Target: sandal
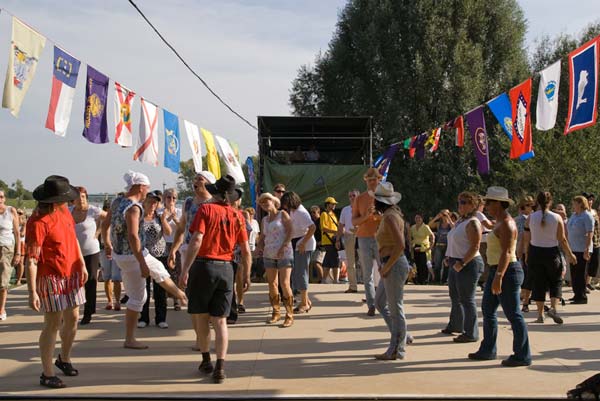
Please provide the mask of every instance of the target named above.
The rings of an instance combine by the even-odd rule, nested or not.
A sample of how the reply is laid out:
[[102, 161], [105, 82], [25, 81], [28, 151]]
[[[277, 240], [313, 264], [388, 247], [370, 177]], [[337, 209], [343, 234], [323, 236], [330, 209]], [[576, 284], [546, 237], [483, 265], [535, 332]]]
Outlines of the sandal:
[[75, 369], [71, 363], [62, 361], [60, 354], [59, 353], [58, 357], [55, 362], [55, 366], [61, 370], [66, 376], [78, 376], [79, 373], [77, 369]]
[[40, 385], [51, 388], [65, 388], [66, 386], [62, 380], [56, 376], [46, 376], [42, 373], [40, 377]]

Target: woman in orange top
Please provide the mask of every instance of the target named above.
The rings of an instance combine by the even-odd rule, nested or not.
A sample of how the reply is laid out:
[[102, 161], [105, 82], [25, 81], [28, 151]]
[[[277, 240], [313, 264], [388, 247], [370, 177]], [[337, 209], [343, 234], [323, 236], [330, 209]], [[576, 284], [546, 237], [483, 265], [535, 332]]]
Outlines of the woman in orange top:
[[85, 302], [83, 287], [88, 278], [83, 257], [76, 237], [74, 221], [65, 203], [79, 197], [79, 192], [69, 184], [68, 179], [60, 176], [49, 176], [44, 183], [34, 190], [33, 197], [39, 202], [27, 224], [26, 236], [27, 282], [29, 293], [29, 306], [34, 310], [44, 312], [44, 323], [39, 341], [43, 372], [40, 378], [40, 385], [52, 388], [61, 388], [66, 386], [54, 373], [52, 362], [56, 340], [56, 334], [60, 329], [61, 351], [54, 363], [66, 376], [77, 376], [78, 372], [71, 363], [70, 354], [77, 328], [79, 306]]

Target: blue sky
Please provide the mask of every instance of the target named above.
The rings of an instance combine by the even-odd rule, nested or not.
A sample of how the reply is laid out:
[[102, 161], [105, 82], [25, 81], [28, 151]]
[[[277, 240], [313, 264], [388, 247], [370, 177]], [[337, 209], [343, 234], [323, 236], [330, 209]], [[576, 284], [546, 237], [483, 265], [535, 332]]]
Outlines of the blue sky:
[[[151, 101], [176, 114], [239, 144], [243, 158], [257, 153], [257, 133], [224, 109], [175, 58], [125, 0], [108, 0], [100, 2], [65, 1], [1, 0], [0, 5], [36, 28], [48, 38], [37, 72], [18, 119], [13, 118], [6, 109], [0, 110], [0, 125], [3, 137], [0, 148], [0, 178], [9, 183], [21, 178], [26, 187], [32, 189], [51, 173], [68, 176], [73, 184], [86, 186], [90, 192], [115, 192], [123, 187], [122, 174], [130, 168], [148, 174], [155, 187], [174, 186], [178, 176], [163, 167], [155, 168], [132, 160], [132, 151], [122, 149], [113, 144], [93, 145], [82, 139], [84, 91], [80, 76], [67, 137], [60, 139], [44, 128], [51, 87], [52, 40], [84, 62], [111, 77], [108, 111], [109, 133], [113, 138], [112, 84], [117, 80]], [[227, 102], [254, 124], [258, 115], [290, 115], [288, 99], [291, 82], [302, 64], [311, 63], [319, 50], [325, 50], [334, 30], [338, 14], [345, 0], [320, 0], [176, 1], [138, 0], [137, 4], [189, 62]], [[561, 32], [577, 34], [598, 16], [598, 0], [559, 1], [555, 0], [520, 0], [530, 27], [526, 42], [532, 43], [544, 33], [553, 36]], [[4, 48], [7, 56], [11, 33], [10, 17], [4, 12], [0, 16], [0, 49]], [[182, 159], [189, 159], [191, 155], [180, 121], [182, 136]], [[134, 136], [139, 123], [139, 100], [133, 110]], [[5, 74], [7, 57], [0, 57], [0, 74]], [[161, 121], [159, 121], [159, 139], [163, 138]]]

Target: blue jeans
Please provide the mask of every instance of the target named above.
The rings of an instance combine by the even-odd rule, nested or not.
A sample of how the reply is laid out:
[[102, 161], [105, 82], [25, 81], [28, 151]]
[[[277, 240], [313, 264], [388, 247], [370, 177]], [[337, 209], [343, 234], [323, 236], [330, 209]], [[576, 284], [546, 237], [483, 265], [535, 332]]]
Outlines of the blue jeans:
[[447, 329], [455, 332], [459, 332], [473, 339], [478, 339], [477, 318], [477, 309], [475, 299], [476, 288], [478, 280], [484, 269], [484, 264], [481, 256], [477, 256], [466, 264], [460, 272], [456, 272], [453, 267], [457, 259], [450, 259], [449, 264], [448, 286], [451, 303], [451, 308], [450, 317]]
[[519, 262], [513, 262], [509, 264], [502, 281], [502, 291], [500, 295], [493, 295], [491, 289], [496, 273], [496, 267], [491, 268], [484, 290], [482, 301], [483, 325], [483, 340], [478, 351], [482, 356], [491, 357], [496, 357], [496, 341], [498, 332], [497, 311], [499, 305], [501, 305], [504, 313], [511, 324], [513, 336], [513, 354], [510, 358], [516, 360], [530, 362], [531, 356], [529, 344], [527, 327], [523, 316], [520, 310], [520, 291], [524, 276], [523, 270]]
[[376, 292], [375, 299], [376, 307], [382, 316], [390, 332], [390, 344], [386, 353], [390, 354], [397, 350], [398, 355], [403, 357], [405, 353], [407, 329], [403, 306], [404, 286], [408, 275], [409, 265], [406, 258], [403, 254], [394, 265], [386, 277], [382, 277]]
[[435, 276], [433, 280], [434, 282], [438, 282], [443, 283], [447, 280], [447, 273], [448, 275], [447, 268], [444, 273], [444, 268], [443, 263], [447, 247], [447, 245], [440, 245], [436, 244], [433, 249], [432, 254], [433, 269]]
[[358, 243], [359, 247], [358, 251], [363, 277], [367, 306], [371, 308], [375, 307], [375, 291], [373, 275], [373, 264], [374, 260], [378, 260], [378, 250], [376, 241], [374, 237], [358, 237]]
[[308, 268], [311, 257], [313, 251], [308, 251], [302, 252], [294, 251], [294, 258], [292, 268], [292, 277], [291, 281], [293, 290], [304, 291], [308, 290], [309, 280], [309, 272]]

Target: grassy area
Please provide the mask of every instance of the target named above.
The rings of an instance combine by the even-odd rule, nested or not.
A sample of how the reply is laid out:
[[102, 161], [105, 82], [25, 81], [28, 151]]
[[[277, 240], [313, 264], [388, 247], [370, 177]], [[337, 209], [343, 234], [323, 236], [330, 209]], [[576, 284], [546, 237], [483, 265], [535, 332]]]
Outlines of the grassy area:
[[31, 211], [35, 208], [36, 202], [35, 200], [22, 200], [19, 206], [19, 200], [17, 199], [6, 199], [6, 204], [14, 207], [21, 208], [25, 209], [30, 212]]

